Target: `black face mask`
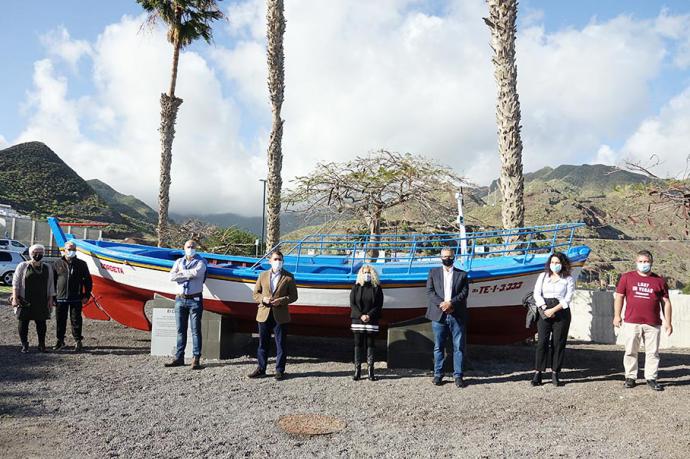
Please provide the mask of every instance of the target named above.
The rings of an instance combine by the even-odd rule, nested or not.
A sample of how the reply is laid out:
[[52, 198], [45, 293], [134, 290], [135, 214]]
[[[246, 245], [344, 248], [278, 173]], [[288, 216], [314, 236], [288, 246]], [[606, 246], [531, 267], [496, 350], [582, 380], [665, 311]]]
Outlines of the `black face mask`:
[[451, 258], [452, 259], [443, 258], [442, 260], [442, 264], [447, 267], [453, 266], [454, 262], [455, 261]]
[[41, 261], [43, 257], [43, 254], [41, 253], [36, 253], [32, 255], [32, 259], [37, 262]]

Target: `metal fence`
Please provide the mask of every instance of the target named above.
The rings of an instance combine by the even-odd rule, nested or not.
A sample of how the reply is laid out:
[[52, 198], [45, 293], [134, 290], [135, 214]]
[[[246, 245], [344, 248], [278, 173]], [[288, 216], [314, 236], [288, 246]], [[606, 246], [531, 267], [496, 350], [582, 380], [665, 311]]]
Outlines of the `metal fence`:
[[[0, 217], [0, 237], [17, 240], [28, 246], [38, 243], [43, 245], [48, 249], [57, 248], [57, 244], [47, 221], [41, 220], [34, 220], [26, 218], [6, 217]], [[63, 226], [67, 234], [70, 233], [78, 238], [89, 239], [102, 239], [102, 230], [98, 228], [86, 226], [74, 226], [67, 224]]]

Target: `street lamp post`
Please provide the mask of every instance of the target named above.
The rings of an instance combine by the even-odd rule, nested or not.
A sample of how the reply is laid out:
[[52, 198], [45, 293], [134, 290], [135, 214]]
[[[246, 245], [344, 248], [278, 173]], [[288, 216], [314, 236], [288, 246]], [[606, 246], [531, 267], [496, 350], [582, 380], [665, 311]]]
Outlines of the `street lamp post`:
[[266, 211], [265, 213], [266, 206], [266, 187], [267, 179], [259, 179], [260, 182], [263, 182], [263, 189], [262, 212], [262, 226], [260, 239], [261, 241], [261, 250], [265, 250], [264, 247], [265, 222]]

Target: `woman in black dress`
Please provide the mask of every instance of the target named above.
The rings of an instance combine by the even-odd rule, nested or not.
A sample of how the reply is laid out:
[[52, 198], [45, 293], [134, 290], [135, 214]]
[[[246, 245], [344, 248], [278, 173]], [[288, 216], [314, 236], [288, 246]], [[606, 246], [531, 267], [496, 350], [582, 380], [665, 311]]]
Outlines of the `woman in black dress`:
[[384, 298], [377, 271], [368, 264], [364, 264], [358, 272], [356, 283], [352, 288], [350, 296], [351, 316], [351, 329], [354, 335], [354, 359], [355, 371], [352, 380], [359, 380], [361, 376], [361, 366], [365, 348], [367, 357], [368, 371], [368, 379], [372, 381], [376, 380], [374, 373], [374, 354], [375, 336], [379, 330], [378, 322], [380, 317]]
[[29, 322], [34, 320], [38, 337], [38, 350], [45, 353], [46, 320], [50, 318], [55, 290], [52, 268], [43, 261], [44, 246], [36, 244], [29, 248], [30, 260], [20, 263], [14, 273], [12, 301], [18, 321], [18, 330], [22, 347], [21, 352], [26, 353], [29, 349], [28, 338]]

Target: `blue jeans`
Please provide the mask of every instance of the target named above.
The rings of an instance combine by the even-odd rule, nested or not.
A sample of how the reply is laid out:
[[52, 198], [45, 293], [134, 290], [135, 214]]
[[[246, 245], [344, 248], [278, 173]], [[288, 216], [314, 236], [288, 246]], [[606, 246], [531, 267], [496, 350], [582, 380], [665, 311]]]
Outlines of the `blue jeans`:
[[435, 340], [434, 347], [434, 377], [442, 377], [445, 360], [444, 350], [446, 341], [449, 335], [452, 335], [454, 378], [462, 377], [465, 325], [453, 316], [449, 314], [444, 314], [444, 317], [439, 321], [432, 321], [432, 329], [434, 333]]
[[203, 310], [202, 300], [196, 301], [193, 299], [182, 299], [178, 298], [175, 302], [175, 308], [177, 331], [177, 339], [176, 360], [183, 360], [187, 343], [187, 329], [190, 316], [191, 314], [191, 325], [193, 348], [193, 357], [201, 357], [201, 343], [202, 339], [201, 330], [201, 322]]

